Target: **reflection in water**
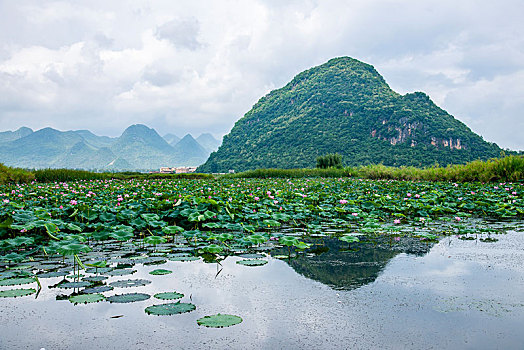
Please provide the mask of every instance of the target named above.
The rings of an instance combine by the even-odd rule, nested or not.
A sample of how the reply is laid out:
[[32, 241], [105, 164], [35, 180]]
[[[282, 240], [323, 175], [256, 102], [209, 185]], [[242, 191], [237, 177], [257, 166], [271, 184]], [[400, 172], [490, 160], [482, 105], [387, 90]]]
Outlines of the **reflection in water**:
[[[365, 241], [365, 238], [361, 238], [361, 242], [357, 245], [353, 245], [348, 249], [348, 244], [337, 239], [327, 238], [320, 241], [312, 241], [315, 245], [304, 254], [300, 254], [294, 258], [285, 260], [296, 272], [308, 278], [318, 281], [335, 289], [346, 290], [355, 289], [374, 281], [392, 258], [401, 253], [424, 255], [430, 250], [432, 244], [428, 244], [412, 239], [403, 238], [403, 242], [391, 244], [387, 239], [374, 239], [374, 241]], [[276, 252], [278, 254], [287, 254], [284, 250]]]

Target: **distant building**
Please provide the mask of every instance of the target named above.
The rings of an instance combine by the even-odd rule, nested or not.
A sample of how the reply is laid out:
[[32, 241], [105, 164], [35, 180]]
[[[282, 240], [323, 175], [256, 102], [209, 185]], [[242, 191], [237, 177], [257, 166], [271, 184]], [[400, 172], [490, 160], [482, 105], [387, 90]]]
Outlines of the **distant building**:
[[184, 173], [192, 173], [196, 171], [197, 167], [193, 167], [189, 166], [191, 167], [161, 167], [159, 172], [162, 173], [166, 173], [164, 174], [171, 173], [179, 174]]

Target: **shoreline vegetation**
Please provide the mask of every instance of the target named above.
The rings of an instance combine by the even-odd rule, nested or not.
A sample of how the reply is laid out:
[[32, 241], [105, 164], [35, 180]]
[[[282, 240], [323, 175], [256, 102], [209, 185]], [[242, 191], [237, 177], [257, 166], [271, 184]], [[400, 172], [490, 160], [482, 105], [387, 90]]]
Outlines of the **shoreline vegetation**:
[[446, 167], [435, 166], [426, 168], [408, 167], [389, 167], [382, 164], [340, 168], [333, 167], [324, 169], [318, 168], [283, 169], [260, 169], [231, 174], [222, 174], [216, 175], [200, 173], [170, 174], [127, 172], [110, 173], [108, 172], [100, 173], [83, 170], [63, 169], [51, 169], [29, 170], [9, 167], [0, 163], [0, 184], [38, 182], [57, 182], [103, 179], [118, 179], [122, 180], [137, 179], [204, 179], [227, 178], [293, 178], [316, 177], [348, 177], [370, 179], [408, 180], [415, 181], [445, 181], [468, 182], [517, 181], [524, 180], [524, 156], [518, 155], [512, 155], [501, 158], [497, 158], [484, 161], [478, 160], [464, 164], [450, 165]]

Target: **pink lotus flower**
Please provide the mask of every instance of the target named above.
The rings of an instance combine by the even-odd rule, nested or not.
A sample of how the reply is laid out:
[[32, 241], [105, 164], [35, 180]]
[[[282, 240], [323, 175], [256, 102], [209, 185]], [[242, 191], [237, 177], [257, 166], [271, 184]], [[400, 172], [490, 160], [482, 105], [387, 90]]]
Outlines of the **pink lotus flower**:
[[338, 202], [341, 204], [346, 204], [347, 202], [348, 201], [343, 199]]
[[358, 213], [352, 213], [352, 216], [358, 216]]
[[411, 193], [407, 193], [406, 197], [407, 195], [407, 197], [411, 197]]
[[78, 204], [76, 200], [71, 200], [70, 203], [72, 205], [77, 205]]
[[261, 198], [258, 197], [254, 197], [254, 200], [257, 201]]
[[400, 219], [394, 219], [394, 224], [400, 224], [401, 220], [400, 222]]
[[461, 218], [457, 216], [455, 218], [456, 221], [461, 221]]

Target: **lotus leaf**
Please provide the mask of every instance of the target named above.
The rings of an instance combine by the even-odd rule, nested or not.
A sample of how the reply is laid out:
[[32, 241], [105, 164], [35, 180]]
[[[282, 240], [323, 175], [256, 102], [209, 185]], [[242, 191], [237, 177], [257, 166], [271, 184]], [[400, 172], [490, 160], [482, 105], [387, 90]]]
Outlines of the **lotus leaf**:
[[97, 303], [106, 300], [105, 296], [101, 294], [79, 294], [81, 295], [77, 295], [69, 297], [69, 301], [74, 304], [78, 304]]
[[240, 260], [236, 262], [237, 264], [247, 266], [261, 266], [267, 264], [268, 262], [267, 260], [257, 259], [248, 259], [244, 260]]
[[37, 281], [34, 277], [20, 277], [18, 278], [11, 278], [0, 280], [0, 286], [10, 286], [27, 284], [32, 283]]
[[171, 274], [172, 272], [171, 270], [161, 269], [155, 269], [157, 270], [150, 271], [149, 274], [154, 275], [162, 275]]
[[111, 303], [128, 303], [142, 301], [146, 300], [150, 298], [150, 295], [143, 293], [126, 293], [128, 294], [115, 295], [105, 298]]
[[150, 315], [172, 315], [181, 313], [190, 312], [196, 309], [196, 305], [189, 303], [182, 303], [179, 302], [175, 303], [171, 303], [155, 305], [150, 306], [145, 309], [145, 312]]
[[238, 316], [225, 314], [216, 314], [218, 315], [205, 316], [197, 320], [197, 324], [202, 326], [214, 328], [218, 328], [229, 327], [238, 324], [242, 322], [242, 318]]
[[143, 286], [147, 285], [151, 283], [151, 281], [143, 279], [137, 279], [131, 280], [133, 279], [130, 279], [126, 280], [121, 280], [109, 283], [109, 285], [114, 286], [112, 287], [123, 288], [136, 287]]
[[185, 295], [177, 292], [164, 292], [162, 293], [158, 293], [154, 295], [155, 298], [163, 300], [170, 300], [179, 299], [183, 297]]
[[12, 289], [0, 291], [0, 298], [15, 297], [20, 297], [30, 295], [36, 293], [36, 290], [32, 288], [28, 289]]

